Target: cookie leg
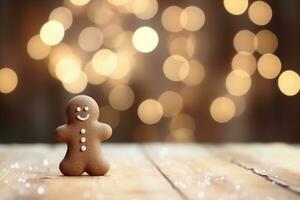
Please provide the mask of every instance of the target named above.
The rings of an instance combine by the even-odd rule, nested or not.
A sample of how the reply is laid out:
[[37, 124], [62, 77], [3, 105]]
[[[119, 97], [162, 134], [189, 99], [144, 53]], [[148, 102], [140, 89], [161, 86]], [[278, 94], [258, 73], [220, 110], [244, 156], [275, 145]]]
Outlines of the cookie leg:
[[91, 162], [87, 163], [87, 166], [85, 170], [89, 175], [94, 176], [102, 176], [106, 174], [108, 172], [109, 168], [109, 163], [107, 161], [103, 160], [101, 161], [89, 161]]
[[59, 168], [62, 174], [64, 174], [66, 176], [77, 176], [81, 175], [84, 171], [84, 166], [80, 163], [72, 161], [72, 160], [65, 159], [60, 163]]

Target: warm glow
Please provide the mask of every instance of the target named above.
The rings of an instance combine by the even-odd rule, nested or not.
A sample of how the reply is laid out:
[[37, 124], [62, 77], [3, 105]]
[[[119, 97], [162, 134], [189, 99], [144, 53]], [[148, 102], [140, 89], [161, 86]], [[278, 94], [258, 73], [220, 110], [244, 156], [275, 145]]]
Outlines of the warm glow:
[[147, 99], [140, 104], [138, 108], [138, 116], [142, 122], [143, 122], [146, 124], [154, 124], [158, 122], [161, 118], [163, 114], [163, 109], [161, 105], [158, 101], [151, 99]]
[[251, 75], [255, 72], [257, 63], [256, 59], [254, 55], [246, 52], [238, 52], [233, 58], [231, 63], [232, 69], [237, 70], [242, 70], [246, 72], [250, 75]]
[[55, 72], [58, 79], [63, 82], [65, 83], [69, 83], [76, 82], [82, 72], [81, 71], [81, 61], [76, 56], [72, 55], [66, 55], [59, 60], [56, 66]]
[[107, 1], [113, 5], [118, 6], [125, 5], [126, 4], [128, 0], [109, 0]]
[[194, 131], [196, 126], [195, 123], [194, 119], [190, 116], [186, 114], [182, 113], [180, 113], [180, 114], [173, 118], [172, 119], [170, 123], [170, 127], [168, 128], [172, 131], [173, 130], [183, 129], [181, 128], [187, 129], [193, 131]]
[[136, 49], [141, 52], [146, 53], [150, 52], [154, 50], [158, 44], [159, 39], [157, 34], [155, 30], [150, 27], [145, 26], [138, 28], [134, 33], [132, 39], [133, 44]]
[[293, 96], [297, 94], [299, 92], [300, 88], [300, 78], [298, 74], [295, 71], [289, 70], [285, 71], [279, 76], [278, 82], [278, 86], [281, 92], [286, 95], [289, 96]]
[[158, 99], [163, 108], [163, 115], [166, 117], [173, 117], [181, 112], [181, 111], [183, 107], [183, 100], [181, 96], [176, 92], [172, 91], [164, 91], [166, 92], [162, 93]]
[[281, 62], [279, 58], [276, 55], [272, 54], [264, 54], [263, 57], [262, 55], [258, 61], [258, 71], [260, 75], [267, 79], [273, 79], [278, 76], [281, 70]]
[[62, 41], [62, 40], [64, 36], [64, 26], [59, 22], [54, 20], [50, 20], [52, 21], [49, 21], [43, 25], [40, 31], [40, 36], [42, 41], [46, 44], [52, 46], [57, 44]]
[[263, 1], [254, 1], [249, 8], [248, 13], [250, 20], [257, 25], [265, 25], [269, 23], [272, 17], [272, 9], [269, 5], [269, 4]]
[[104, 45], [111, 48], [118, 48], [124, 43], [127, 38], [125, 37], [127, 36], [126, 33], [120, 25], [116, 24], [106, 26], [103, 30], [104, 40]]
[[58, 7], [51, 12], [49, 16], [49, 20], [54, 20], [59, 22], [63, 25], [65, 30], [66, 30], [72, 25], [73, 19], [72, 13], [68, 8], [64, 7]]
[[204, 78], [205, 74], [205, 70], [202, 64], [196, 60], [190, 60], [189, 63], [189, 72], [187, 76], [183, 79], [183, 83], [190, 86], [200, 84]]
[[18, 78], [17, 75], [12, 69], [8, 68], [4, 68], [0, 69], [0, 92], [5, 93], [9, 93], [13, 91], [16, 87], [18, 82]]
[[256, 34], [257, 40], [257, 51], [262, 54], [268, 53], [272, 53], [275, 52], [278, 46], [278, 40], [276, 35], [272, 32], [268, 30], [261, 30]]
[[166, 8], [162, 14], [161, 17], [161, 22], [163, 26], [167, 31], [174, 32], [178, 32], [182, 30], [183, 28], [180, 22], [180, 17], [183, 10], [183, 9], [177, 6], [171, 6], [167, 8]]
[[108, 76], [101, 75], [96, 72], [92, 66], [91, 62], [88, 62], [85, 66], [84, 71], [87, 76], [87, 78], [89, 83], [94, 85], [98, 85], [106, 81], [107, 77]]
[[117, 55], [115, 53], [108, 49], [102, 49], [95, 53], [95, 54], [92, 59], [92, 65], [95, 71], [101, 75], [110, 75], [115, 69], [117, 65], [118, 61]]
[[88, 28], [83, 29], [80, 34], [79, 37], [79, 45], [83, 50], [88, 51], [94, 51], [98, 49], [99, 49], [103, 42], [103, 37], [102, 33], [98, 28], [94, 27], [86, 27]]
[[232, 70], [234, 71], [230, 72], [226, 79], [226, 87], [229, 93], [235, 96], [241, 96], [246, 94], [249, 90], [251, 86], [251, 80], [249, 74], [242, 70]]
[[90, 0], [70, 0], [70, 1], [73, 5], [80, 6], [87, 5], [85, 4], [89, 3]]
[[128, 59], [128, 55], [120, 53], [117, 53], [118, 62], [116, 67], [114, 71], [109, 75], [111, 79], [121, 79], [126, 77], [129, 73], [131, 69], [131, 63], [129, 57]]
[[194, 132], [188, 129], [184, 128], [180, 128], [172, 131], [167, 135], [166, 141], [169, 142], [182, 142], [180, 143], [190, 142], [194, 141]]
[[223, 123], [230, 121], [234, 116], [236, 111], [235, 105], [232, 100], [226, 97], [217, 97], [212, 103], [210, 107], [210, 113], [212, 117], [216, 122]]
[[68, 82], [63, 82], [63, 87], [70, 93], [76, 94], [80, 93], [85, 90], [85, 89], [87, 85], [87, 78], [85, 74], [85, 73], [82, 72], [75, 81], [67, 83]]
[[193, 56], [195, 51], [195, 39], [191, 36], [189, 37], [177, 37], [172, 39], [169, 46], [169, 50], [170, 54], [177, 54], [187, 58], [189, 58]]
[[237, 52], [242, 51], [250, 53], [253, 53], [256, 49], [257, 44], [257, 40], [255, 34], [252, 32], [248, 30], [240, 30], [235, 36], [233, 41], [234, 47]]
[[110, 6], [106, 6], [102, 1], [92, 1], [88, 8], [87, 13], [88, 16], [91, 21], [98, 25], [102, 25], [107, 23], [111, 21], [115, 14], [111, 7]]
[[118, 85], [113, 88], [109, 94], [109, 102], [111, 106], [115, 109], [120, 111], [124, 111], [130, 108], [132, 105], [134, 101], [135, 97], [133, 90], [129, 87], [125, 85]]
[[34, 59], [39, 60], [46, 58], [50, 52], [51, 48], [50, 46], [44, 44], [40, 38], [40, 36], [38, 35], [34, 35], [28, 42], [27, 47], [27, 51], [30, 57]]
[[149, 19], [153, 17], [154, 17], [158, 10], [158, 4], [157, 0], [133, 0], [132, 7], [132, 11], [138, 18], [143, 19]]
[[198, 30], [204, 25], [205, 21], [205, 15], [203, 11], [199, 8], [195, 6], [188, 6], [190, 7], [186, 7], [182, 12], [180, 16], [180, 20], [181, 26], [185, 29], [189, 31], [196, 31]]
[[223, 3], [226, 10], [230, 13], [234, 15], [240, 15], [244, 13], [248, 7], [248, 0], [224, 0]]
[[165, 75], [169, 80], [176, 81], [181, 81], [185, 79], [188, 75], [189, 71], [189, 64], [187, 60], [183, 57], [178, 55], [172, 55], [166, 59], [163, 65], [163, 70]]

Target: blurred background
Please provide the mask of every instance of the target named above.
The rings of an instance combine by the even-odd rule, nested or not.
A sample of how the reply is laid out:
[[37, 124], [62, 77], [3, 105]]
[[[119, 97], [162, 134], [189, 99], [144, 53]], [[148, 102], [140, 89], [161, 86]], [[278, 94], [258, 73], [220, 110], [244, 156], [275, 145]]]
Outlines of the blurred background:
[[69, 99], [78, 94], [87, 94], [96, 99], [100, 106], [100, 120], [111, 125], [114, 133], [109, 142], [249, 142], [258, 141], [263, 142], [280, 141], [300, 143], [300, 99], [299, 95], [300, 83], [300, 34], [299, 17], [300, 1], [296, 0], [283, 1], [269, 0], [264, 1], [238, 0], [213, 1], [207, 0], [160, 0], [30, 0], [24, 1], [0, 0], [0, 143], [31, 142], [54, 142], [53, 134], [56, 127], [66, 122], [65, 110]]

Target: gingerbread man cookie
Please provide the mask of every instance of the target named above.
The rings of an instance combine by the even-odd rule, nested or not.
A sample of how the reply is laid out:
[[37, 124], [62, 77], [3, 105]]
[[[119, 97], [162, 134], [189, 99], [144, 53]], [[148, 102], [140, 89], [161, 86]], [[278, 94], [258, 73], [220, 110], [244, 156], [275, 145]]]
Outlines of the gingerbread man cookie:
[[56, 141], [67, 143], [67, 151], [65, 157], [61, 162], [59, 168], [61, 172], [65, 175], [71, 176], [80, 175], [85, 172], [91, 175], [99, 176], [106, 174], [109, 168], [109, 164], [103, 157], [101, 152], [100, 143], [108, 139], [112, 134], [112, 130], [110, 126], [104, 123], [98, 122], [99, 112], [99, 107], [94, 99], [85, 95], [80, 95], [71, 99], [68, 104], [66, 114], [67, 112], [68, 123], [57, 128], [55, 133]]

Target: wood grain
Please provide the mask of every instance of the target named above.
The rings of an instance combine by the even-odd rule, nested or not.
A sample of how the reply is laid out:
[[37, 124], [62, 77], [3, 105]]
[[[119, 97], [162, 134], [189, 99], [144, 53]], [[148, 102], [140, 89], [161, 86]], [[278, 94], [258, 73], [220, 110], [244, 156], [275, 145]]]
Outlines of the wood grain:
[[202, 147], [198, 145], [172, 145], [146, 145], [145, 150], [149, 156], [158, 167], [182, 194], [183, 193], [186, 199], [253, 199], [300, 199], [300, 196], [281, 187], [272, 183], [264, 178], [257, 175], [252, 172], [221, 158], [215, 154], [208, 148]]

